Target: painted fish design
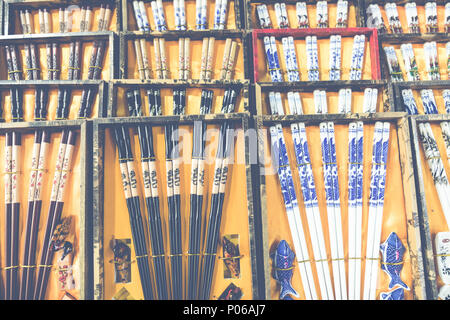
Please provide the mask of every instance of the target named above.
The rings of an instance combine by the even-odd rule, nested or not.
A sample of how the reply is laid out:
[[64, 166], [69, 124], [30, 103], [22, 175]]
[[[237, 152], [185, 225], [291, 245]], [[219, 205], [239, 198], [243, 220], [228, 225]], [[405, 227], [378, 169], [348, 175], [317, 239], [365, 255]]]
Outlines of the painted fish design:
[[435, 241], [437, 267], [440, 279], [446, 284], [450, 286], [450, 232], [440, 232], [436, 234]]
[[288, 244], [285, 240], [281, 240], [277, 247], [276, 252], [272, 255], [274, 272], [274, 279], [278, 281], [281, 286], [280, 295], [279, 299], [282, 300], [288, 295], [292, 295], [298, 298], [299, 296], [291, 284], [291, 280], [293, 275], [293, 263], [295, 258], [295, 254], [290, 248]]
[[389, 290], [398, 285], [402, 287], [407, 290], [410, 288], [401, 280], [400, 275], [401, 271], [403, 267], [403, 258], [405, 250], [406, 250], [397, 234], [395, 232], [391, 232], [386, 241], [380, 245], [380, 250], [382, 254], [381, 268], [388, 274], [391, 280], [389, 284]]
[[400, 287], [390, 292], [382, 292], [380, 295], [381, 300], [404, 300], [404, 289]]

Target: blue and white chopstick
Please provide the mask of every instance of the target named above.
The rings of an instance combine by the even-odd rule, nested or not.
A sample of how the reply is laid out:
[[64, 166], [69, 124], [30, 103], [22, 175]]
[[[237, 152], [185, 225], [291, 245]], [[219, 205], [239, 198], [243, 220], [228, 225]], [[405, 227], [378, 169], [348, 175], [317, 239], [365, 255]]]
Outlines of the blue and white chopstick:
[[175, 29], [178, 30], [187, 30], [186, 22], [185, 1], [183, 0], [174, 0], [173, 3], [174, 8], [175, 24]]
[[215, 5], [214, 27], [214, 29], [222, 30], [225, 29], [226, 23], [227, 12], [228, 0], [216, 0]]
[[207, 0], [196, 0], [196, 29], [199, 30], [204, 30], [208, 29], [207, 18]]
[[[285, 142], [282, 130], [281, 123], [270, 127], [272, 150], [272, 156], [277, 166], [278, 175], [284, 200], [287, 215], [292, 238], [305, 294], [307, 300], [316, 300], [317, 296], [307, 246], [300, 215], [297, 198], [295, 192], [292, 174], [290, 169], [288, 156]], [[269, 95], [270, 106], [273, 114], [278, 114], [278, 110], [275, 95], [272, 91]]]
[[365, 49], [365, 35], [356, 35], [354, 38], [353, 46], [352, 51], [352, 57], [350, 73], [350, 80], [361, 80]]
[[330, 38], [330, 62], [329, 79], [332, 80], [340, 80], [341, 78], [341, 36], [339, 35], [332, 35]]
[[268, 65], [269, 73], [273, 82], [281, 82], [284, 80], [283, 79], [280, 67], [275, 39], [276, 38], [272, 36], [272, 37], [267, 36], [263, 38], [265, 49], [267, 61]]
[[375, 128], [373, 150], [370, 194], [369, 199], [369, 205], [366, 256], [363, 298], [365, 300], [375, 300], [376, 287], [379, 269], [379, 248], [381, 237], [385, 187], [387, 157], [389, 142], [390, 126], [390, 122], [375, 122]]
[[311, 237], [311, 242], [313, 249], [319, 283], [322, 299], [326, 300], [330, 300], [334, 299], [333, 290], [324, 239], [324, 234], [321, 221], [314, 181], [314, 179], [309, 152], [305, 126], [304, 123], [298, 123], [299, 135], [293, 135], [293, 137], [299, 174], [307, 217], [308, 224]]
[[438, 112], [437, 105], [435, 99], [434, 94], [432, 89], [422, 89], [420, 91], [423, 107], [425, 114], [437, 114]]
[[[315, 190], [314, 181], [307, 143], [306, 132], [303, 122], [296, 124], [292, 124], [291, 128], [299, 173], [301, 183], [304, 202], [311, 239], [316, 267], [319, 280], [319, 284], [322, 299], [327, 300], [334, 299], [330, 273], [325, 245], [323, 229], [321, 224], [316, 192]], [[272, 106], [272, 112], [276, 110], [277, 114], [284, 114], [282, 104], [280, 93], [270, 93], [269, 100]], [[291, 112], [296, 112], [293, 114], [298, 114], [299, 110], [297, 103], [293, 109], [294, 104], [290, 103]]]
[[349, 197], [348, 214], [348, 241], [349, 245], [348, 250], [349, 279], [348, 280], [348, 296], [349, 300], [360, 300], [361, 264], [361, 253], [362, 219], [362, 202], [363, 168], [363, 122], [353, 122], [349, 124], [349, 156], [348, 179], [348, 193]]
[[339, 189], [339, 185], [337, 171], [337, 166], [336, 151], [334, 135], [334, 124], [331, 122], [324, 122], [319, 124], [323, 166], [323, 173], [325, 188], [326, 201], [329, 235], [330, 243], [335, 295], [336, 300], [346, 300], [347, 296], [345, 270], [343, 241]]
[[283, 50], [285, 58], [286, 68], [287, 77], [289, 82], [298, 81], [300, 81], [300, 74], [299, 72], [297, 59], [295, 49], [293, 37], [284, 37], [283, 36], [282, 41]]
[[308, 80], [311, 81], [319, 81], [320, 79], [319, 66], [318, 54], [317, 41], [317, 37], [315, 36], [306, 36], [306, 44], [307, 64]]
[[403, 89], [402, 92], [403, 103], [404, 103], [406, 110], [410, 115], [418, 114], [418, 110], [417, 106], [413, 93], [411, 89]]

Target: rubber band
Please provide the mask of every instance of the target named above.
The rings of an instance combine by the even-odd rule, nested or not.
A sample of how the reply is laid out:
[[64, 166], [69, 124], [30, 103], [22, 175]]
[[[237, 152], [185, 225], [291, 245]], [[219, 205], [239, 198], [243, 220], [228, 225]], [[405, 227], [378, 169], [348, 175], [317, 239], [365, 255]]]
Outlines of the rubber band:
[[158, 255], [152, 255], [151, 258], [156, 258], [165, 257], [165, 254], [162, 254]]
[[20, 73], [23, 71], [19, 70], [14, 70], [12, 71], [8, 71], [8, 74], [16, 73]]
[[200, 256], [200, 253], [186, 253], [187, 256]]
[[136, 256], [136, 259], [148, 257], [148, 254], [143, 254], [145, 255]]
[[40, 70], [40, 68], [26, 68], [23, 70], [27, 71]]
[[16, 174], [20, 172], [18, 172], [4, 172], [4, 174]]
[[36, 268], [36, 265], [20, 265], [21, 268]]
[[304, 163], [300, 163], [296, 166], [298, 166], [301, 167], [299, 166], [311, 165], [311, 163], [306, 162]]
[[361, 162], [347, 162], [350, 164], [363, 165], [363, 163]]
[[15, 266], [10, 266], [4, 267], [4, 270], [14, 269], [19, 268], [19, 265]]
[[102, 67], [98, 66], [91, 66], [93, 65], [89, 66], [89, 68], [93, 68], [102, 69]]
[[39, 268], [51, 268], [54, 266], [52, 265], [38, 265]]
[[61, 70], [57, 69], [47, 69], [47, 71], [59, 72]]
[[169, 254], [168, 256], [169, 258], [174, 257], [184, 256], [183, 255], [182, 253], [179, 254]]
[[436, 254], [435, 257], [445, 257], [450, 256], [450, 254]]
[[143, 160], [156, 160], [156, 157], [152, 156], [154, 157], [145, 157], [141, 158], [141, 162]]
[[346, 259], [344, 258], [334, 258], [336, 259], [331, 259], [331, 261], [343, 261]]
[[315, 260], [316, 264], [318, 262], [325, 262], [329, 260], [327, 259], [318, 259], [320, 260]]
[[131, 158], [119, 158], [118, 160], [124, 161], [123, 160], [129, 161], [133, 161], [135, 159]]
[[306, 260], [299, 260], [296, 262], [301, 263], [306, 263], [311, 261], [308, 259]]
[[348, 260], [362, 260], [362, 258], [360, 257], [349, 257]]
[[216, 256], [216, 253], [203, 253], [203, 255]]
[[373, 261], [380, 260], [380, 258], [371, 258], [367, 257], [364, 259]]
[[69, 66], [68, 69], [79, 70], [81, 70], [81, 68], [77, 67], [73, 67]]
[[281, 72], [281, 68], [269, 68], [268, 71], [276, 71], [280, 70]]
[[332, 165], [336, 164], [337, 166], [337, 163], [335, 162], [327, 162], [323, 164], [328, 165]]

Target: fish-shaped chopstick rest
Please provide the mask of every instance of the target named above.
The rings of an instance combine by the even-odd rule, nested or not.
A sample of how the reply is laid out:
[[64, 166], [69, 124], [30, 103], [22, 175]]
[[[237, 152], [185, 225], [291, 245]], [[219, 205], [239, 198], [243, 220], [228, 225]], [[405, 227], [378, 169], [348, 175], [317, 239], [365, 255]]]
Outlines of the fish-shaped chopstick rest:
[[404, 289], [409, 290], [409, 287], [401, 280], [400, 275], [401, 271], [403, 267], [403, 257], [406, 250], [397, 234], [395, 232], [391, 232], [385, 242], [380, 245], [380, 250], [382, 254], [381, 269], [387, 273], [391, 280], [389, 284], [389, 289], [393, 288], [397, 285], [404, 288]]
[[291, 284], [291, 280], [293, 275], [293, 263], [295, 259], [295, 254], [290, 248], [288, 244], [285, 240], [281, 240], [277, 247], [276, 252], [272, 256], [274, 267], [274, 279], [278, 281], [281, 286], [280, 295], [279, 299], [282, 300], [288, 295], [292, 295], [298, 298], [299, 296]]

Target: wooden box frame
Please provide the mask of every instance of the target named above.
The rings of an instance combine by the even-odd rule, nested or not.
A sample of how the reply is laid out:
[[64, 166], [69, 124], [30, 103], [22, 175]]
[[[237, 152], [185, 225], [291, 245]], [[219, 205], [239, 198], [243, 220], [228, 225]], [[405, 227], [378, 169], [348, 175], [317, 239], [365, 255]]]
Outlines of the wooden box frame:
[[296, 92], [312, 92], [317, 89], [324, 90], [328, 92], [337, 92], [342, 88], [350, 88], [354, 91], [364, 91], [365, 88], [369, 87], [374, 88], [378, 88], [379, 92], [384, 89], [387, 100], [384, 106], [384, 111], [393, 111], [392, 109], [395, 105], [392, 92], [392, 86], [387, 81], [381, 80], [367, 80], [347, 81], [343, 80], [341, 81], [325, 81], [303, 82], [291, 82], [293, 83], [285, 82], [262, 82], [254, 84], [255, 98], [256, 115], [264, 115], [262, 104], [263, 103], [262, 94], [264, 92], [274, 91], [279, 92], [285, 92], [293, 90]]
[[394, 82], [392, 84], [395, 103], [395, 111], [403, 112], [407, 110], [404, 104], [401, 92], [404, 89], [420, 90], [423, 89], [446, 89], [450, 88], [450, 80], [436, 80], [434, 81], [416, 81]]
[[422, 115], [410, 116], [409, 119], [411, 128], [412, 146], [414, 165], [414, 173], [416, 177], [417, 185], [417, 196], [419, 208], [419, 213], [423, 250], [423, 259], [427, 293], [427, 299], [432, 300], [438, 300], [437, 271], [434, 256], [434, 244], [432, 240], [429, 222], [429, 212], [427, 208], [427, 203], [425, 197], [424, 177], [423, 176], [422, 166], [428, 166], [428, 163], [422, 163], [420, 153], [421, 145], [418, 130], [418, 124], [427, 122], [434, 123], [438, 123], [444, 121], [450, 121], [450, 115], [446, 114], [435, 114], [431, 115]]
[[[43, 6], [53, 8], [59, 8], [63, 6], [76, 5], [88, 5], [98, 4], [98, 5], [106, 3], [110, 4], [117, 13], [117, 22], [115, 26], [116, 32], [121, 31], [120, 0], [51, 0], [4, 0], [4, 33], [1, 34], [10, 35], [14, 35], [14, 26], [9, 22], [13, 21], [13, 10], [16, 10], [17, 8], [30, 9], [38, 9]], [[85, 36], [96, 33], [98, 32], [82, 32]], [[73, 35], [69, 32], [69, 36]]]
[[[250, 34], [245, 31], [237, 30], [189, 30], [185, 31], [177, 31], [155, 32], [148, 33], [140, 31], [135, 31], [121, 32], [119, 35], [119, 44], [120, 50], [118, 78], [121, 79], [125, 79], [128, 73], [127, 58], [127, 42], [131, 40], [140, 39], [150, 40], [154, 38], [163, 38], [167, 40], [176, 40], [180, 38], [190, 38], [190, 40], [200, 40], [206, 37], [214, 37], [218, 40], [222, 40], [227, 38], [240, 39], [242, 44], [243, 56], [243, 70], [245, 79], [250, 79], [250, 67], [248, 62], [251, 61], [249, 48], [250, 44]], [[221, 82], [225, 84], [230, 81], [213, 80], [208, 82], [220, 83]], [[183, 80], [170, 79], [172, 80], [182, 82]], [[231, 82], [238, 81], [239, 80], [234, 80]]]
[[[78, 40], [82, 42], [90, 41], [92, 42], [98, 40], [108, 40], [109, 58], [109, 73], [111, 79], [117, 78], [116, 72], [118, 71], [115, 65], [117, 59], [115, 50], [117, 41], [115, 41], [115, 33], [108, 31], [106, 32], [76, 32], [70, 33], [70, 36], [60, 33], [40, 34], [24, 34], [0, 36], [0, 46], [8, 45], [10, 44], [21, 45], [25, 42], [32, 42], [35, 44], [44, 44], [50, 41], [58, 43], [70, 43]], [[86, 81], [86, 79], [82, 79], [78, 81]], [[69, 80], [61, 80], [65, 82]], [[108, 80], [107, 78], [102, 80]]]
[[[92, 147], [89, 142], [92, 141], [92, 122], [83, 120], [69, 120], [65, 121], [46, 121], [24, 122], [0, 123], [0, 135], [8, 131], [16, 131], [29, 134], [36, 130], [45, 129], [53, 132], [68, 129], [79, 130], [80, 134], [77, 138], [80, 142], [80, 161], [81, 169], [79, 190], [80, 190], [79, 208], [80, 212], [80, 219], [79, 223], [80, 227], [78, 252], [79, 256], [80, 284], [79, 282], [80, 300], [87, 300], [92, 298], [92, 271], [93, 267], [92, 260], [92, 202]], [[42, 219], [47, 216], [43, 211], [44, 216], [40, 218]]]
[[[310, 35], [314, 35], [320, 38], [328, 38], [332, 35], [351, 36], [362, 34], [366, 35], [370, 48], [371, 66], [372, 80], [380, 80], [381, 78], [379, 59], [378, 34], [376, 29], [370, 28], [311, 28], [307, 29], [256, 29], [252, 31], [253, 53], [253, 80], [255, 83], [259, 83], [258, 64], [261, 63], [266, 63], [266, 57], [258, 57], [258, 53], [256, 49], [260, 40], [266, 36], [273, 36], [277, 38], [291, 36], [295, 39], [302, 39]], [[340, 80], [347, 83], [352, 80]], [[311, 81], [300, 81], [300, 83], [307, 83]]]
[[[244, 18], [245, 20], [245, 12], [243, 9], [243, 5], [242, 0], [232, 0], [233, 2], [235, 14], [235, 19], [236, 29], [225, 29], [228, 30], [243, 30], [245, 27]], [[121, 9], [121, 13], [122, 27], [119, 31], [128, 32], [139, 32], [136, 30], [130, 30], [129, 21], [128, 3], [131, 0], [115, 0], [120, 2]], [[177, 33], [181, 31], [175, 30], [169, 30], [168, 33]], [[153, 31], [148, 32], [151, 33], [157, 33], [159, 32]], [[152, 0], [143, 0], [146, 2], [150, 2]], [[210, 6], [214, 4], [214, 2], [210, 2]], [[188, 1], [196, 1], [194, 0], [185, 0]], [[207, 30], [212, 32], [212, 29]], [[188, 30], [191, 31], [197, 31], [195, 30]], [[162, 0], [167, 1], [169, 0]]]
[[[90, 118], [102, 117], [106, 117], [106, 106], [108, 90], [108, 83], [102, 80], [32, 80], [22, 80], [17, 82], [9, 80], [0, 80], [0, 92], [8, 90], [11, 88], [29, 88], [34, 89], [38, 88], [57, 89], [61, 88], [66, 87], [74, 89], [85, 88], [96, 88], [98, 97], [98, 110], [97, 114], [93, 114]], [[74, 121], [72, 120], [53, 120], [59, 123], [64, 123], [67, 121]]]
[[[275, 2], [271, 0], [245, 0], [244, 3], [246, 15], [246, 30], [260, 29], [254, 25], [252, 18], [252, 4], [274, 4]], [[356, 27], [364, 27], [365, 25], [364, 13], [362, 9], [363, 5], [362, 4], [364, 0], [350, 0], [349, 3], [355, 6], [356, 18]], [[284, 0], [283, 2], [287, 4], [294, 4], [300, 1], [294, 0]], [[307, 3], [307, 5], [316, 4], [317, 1], [313, 0], [302, 1]], [[338, 0], [328, 0], [327, 2], [331, 4], [336, 3]]]
[[[414, 299], [421, 300], [426, 299], [425, 286], [425, 279], [423, 267], [421, 244], [421, 231], [419, 226], [420, 214], [418, 210], [416, 184], [414, 173], [413, 159], [413, 155], [411, 147], [409, 143], [411, 139], [408, 123], [408, 119], [404, 113], [400, 113], [384, 112], [386, 113], [366, 114], [301, 115], [303, 116], [294, 115], [278, 116], [270, 115], [256, 116], [256, 123], [258, 130], [258, 145], [259, 159], [264, 159], [264, 137], [263, 132], [265, 126], [280, 123], [284, 126], [297, 122], [303, 122], [308, 125], [317, 125], [321, 122], [326, 121], [332, 121], [336, 124], [347, 124], [352, 121], [362, 121], [365, 123], [373, 123], [377, 121], [388, 121], [396, 125], [398, 129], [398, 139], [400, 164], [402, 175], [402, 180], [404, 188], [405, 206], [407, 217], [408, 244], [411, 254], [410, 256], [413, 273], [413, 290]], [[260, 186], [259, 192], [261, 204], [261, 212], [263, 245], [265, 292], [265, 299], [271, 299], [270, 283], [271, 279], [271, 265], [269, 257], [269, 244], [266, 188], [264, 169], [264, 165], [259, 164], [260, 176], [259, 182]]]
[[[232, 113], [230, 114], [194, 115], [178, 116], [140, 117], [106, 118], [93, 120], [93, 212], [93, 250], [94, 274], [93, 284], [94, 286], [94, 299], [99, 300], [104, 300], [104, 240], [103, 236], [104, 232], [104, 197], [103, 193], [104, 187], [104, 176], [103, 172], [105, 153], [104, 155], [105, 133], [106, 129], [124, 125], [128, 126], [132, 126], [140, 124], [153, 124], [156, 126], [163, 126], [172, 123], [183, 125], [191, 124], [195, 121], [201, 120], [209, 124], [219, 124], [225, 121], [231, 121], [241, 125], [244, 132], [248, 131], [250, 118], [247, 113]], [[256, 215], [254, 199], [254, 187], [252, 181], [252, 166], [249, 153], [250, 143], [249, 136], [245, 135], [245, 160], [247, 187], [247, 207], [249, 223], [249, 243], [252, 274], [252, 293], [254, 299], [261, 298], [260, 292], [261, 288], [261, 280], [258, 274], [257, 254], [258, 246], [256, 239], [257, 235], [257, 227], [255, 223]]]
[[[380, 34], [378, 35], [380, 43], [379, 47], [380, 51], [380, 55], [379, 56], [381, 72], [383, 79], [387, 79], [392, 83], [391, 77], [389, 73], [387, 60], [386, 55], [383, 49], [383, 45], [387, 44], [394, 45], [400, 45], [406, 43], [418, 44], [423, 43], [430, 41], [434, 41], [438, 43], [445, 43], [450, 41], [450, 34], [441, 33], [413, 34], [406, 33], [402, 34]], [[419, 81], [415, 81], [414, 83], [423, 83], [432, 83], [435, 81], [424, 80]], [[398, 82], [392, 82], [397, 83], [406, 82], [413, 83], [408, 81], [402, 81]], [[446, 81], [444, 80], [434, 80], [437, 81]]]
[[244, 112], [249, 112], [250, 105], [249, 104], [249, 81], [230, 81], [225, 84], [222, 82], [210, 82], [191, 80], [186, 81], [178, 80], [155, 80], [143, 81], [135, 79], [120, 79], [116, 80], [109, 81], [109, 89], [107, 109], [107, 117], [116, 117], [116, 110], [115, 106], [117, 101], [117, 89], [120, 88], [170, 88], [177, 89], [187, 88], [224, 89], [230, 87], [234, 87], [242, 90], [241, 95], [243, 100]]

